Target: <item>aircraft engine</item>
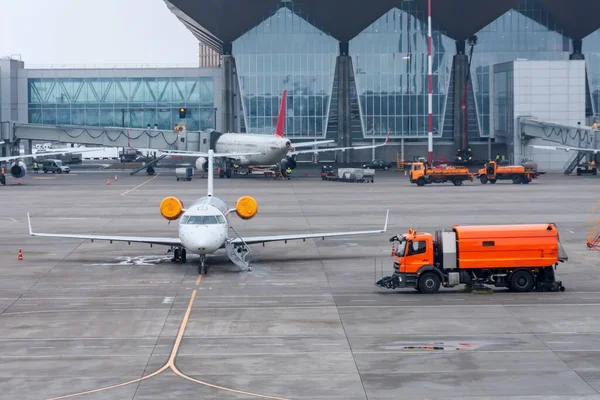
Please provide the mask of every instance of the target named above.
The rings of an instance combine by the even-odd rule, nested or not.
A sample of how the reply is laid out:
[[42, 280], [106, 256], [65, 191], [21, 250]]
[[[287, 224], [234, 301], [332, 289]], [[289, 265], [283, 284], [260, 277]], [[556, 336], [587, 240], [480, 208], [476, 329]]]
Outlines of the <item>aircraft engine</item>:
[[247, 220], [251, 219], [257, 214], [258, 210], [258, 204], [256, 200], [252, 197], [248, 196], [243, 196], [238, 199], [235, 207], [237, 215], [242, 219]]
[[26, 165], [21, 161], [16, 161], [11, 164], [9, 168], [9, 171], [12, 177], [17, 178], [22, 178], [26, 175], [27, 171]]
[[208, 167], [208, 163], [206, 158], [203, 157], [199, 157], [201, 158], [198, 158], [195, 164], [196, 170], [202, 170], [206, 171]]
[[179, 218], [183, 212], [184, 205], [178, 198], [174, 197], [166, 197], [161, 201], [160, 206], [160, 212], [162, 216], [166, 219], [170, 221], [175, 220]]
[[286, 170], [288, 167], [293, 170], [296, 168], [297, 164], [295, 157], [287, 156], [287, 157], [281, 160], [281, 164], [282, 170]]

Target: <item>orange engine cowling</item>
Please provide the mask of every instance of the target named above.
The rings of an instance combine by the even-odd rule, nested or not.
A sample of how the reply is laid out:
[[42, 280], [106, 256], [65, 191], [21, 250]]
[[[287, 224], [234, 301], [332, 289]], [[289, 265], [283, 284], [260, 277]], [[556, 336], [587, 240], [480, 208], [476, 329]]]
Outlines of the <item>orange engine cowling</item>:
[[249, 196], [243, 196], [238, 199], [235, 207], [237, 215], [242, 219], [247, 220], [253, 218], [257, 214], [258, 210], [258, 203], [253, 197]]
[[162, 216], [166, 219], [170, 221], [175, 220], [179, 218], [183, 212], [184, 205], [178, 198], [174, 197], [166, 197], [161, 201], [160, 206], [160, 212]]

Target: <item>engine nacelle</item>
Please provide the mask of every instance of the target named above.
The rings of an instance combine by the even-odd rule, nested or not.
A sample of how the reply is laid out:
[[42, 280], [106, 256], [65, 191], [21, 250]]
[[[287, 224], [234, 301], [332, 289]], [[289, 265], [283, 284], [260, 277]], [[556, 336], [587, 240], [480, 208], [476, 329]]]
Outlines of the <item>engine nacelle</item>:
[[253, 197], [249, 196], [243, 196], [238, 199], [235, 207], [237, 215], [242, 219], [247, 220], [253, 218], [257, 214], [258, 210], [258, 203]]
[[9, 170], [10, 173], [13, 178], [22, 178], [26, 175], [27, 171], [26, 165], [21, 161], [16, 161], [10, 165]]
[[175, 197], [166, 197], [161, 201], [160, 206], [160, 212], [162, 216], [166, 219], [170, 221], [178, 219], [184, 211], [183, 209], [184, 207], [182, 201]]
[[206, 158], [202, 157], [201, 157], [197, 159], [195, 164], [196, 170], [202, 171], [206, 171], [208, 167], [208, 162]]
[[281, 164], [282, 170], [284, 170], [285, 171], [288, 167], [293, 170], [296, 168], [297, 164], [295, 157], [289, 157], [289, 156], [281, 160]]

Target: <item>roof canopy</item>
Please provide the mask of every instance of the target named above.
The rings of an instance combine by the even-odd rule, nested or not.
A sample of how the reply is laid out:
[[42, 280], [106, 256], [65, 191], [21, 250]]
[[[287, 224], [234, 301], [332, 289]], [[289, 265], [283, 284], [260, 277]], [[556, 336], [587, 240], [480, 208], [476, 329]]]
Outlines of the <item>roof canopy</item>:
[[[276, 10], [281, 0], [165, 0], [169, 7], [200, 40], [219, 51], [223, 50], [223, 43], [230, 43], [261, 22]], [[301, 10], [304, 18], [317, 27], [340, 41], [349, 41], [392, 8], [415, 10], [415, 1], [420, 11], [419, 17], [426, 17], [427, 0], [285, 0], [294, 3], [294, 8]], [[519, 0], [432, 0], [432, 17], [434, 25], [450, 37], [459, 40], [467, 39], [510, 9], [518, 6]], [[600, 0], [536, 0], [550, 13], [567, 35], [574, 39], [582, 39], [600, 27]]]

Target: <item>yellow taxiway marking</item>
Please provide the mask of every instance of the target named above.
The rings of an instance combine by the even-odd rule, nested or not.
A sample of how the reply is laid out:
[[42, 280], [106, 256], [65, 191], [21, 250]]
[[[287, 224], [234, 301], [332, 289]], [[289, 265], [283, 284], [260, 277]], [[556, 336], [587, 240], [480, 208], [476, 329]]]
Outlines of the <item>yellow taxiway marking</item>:
[[154, 177], [150, 178], [139, 185], [133, 188], [122, 193], [121, 192], [121, 196], [125, 196], [129, 193], [141, 187], [155, 179], [159, 176], [159, 173], [157, 173]]
[[[250, 392], [242, 391], [212, 384], [189, 377], [180, 371], [175, 364], [175, 360], [190, 316], [194, 300], [196, 296], [197, 290], [193, 290], [186, 312], [179, 329], [176, 340], [170, 355], [169, 359], [165, 365], [156, 371], [146, 376], [137, 379], [114, 385], [82, 392], [75, 393], [58, 397], [51, 398], [47, 400], [56, 400], [69, 398], [94, 393], [100, 392], [116, 388], [122, 387], [148, 379], [170, 369], [177, 375], [188, 380], [205, 386], [220, 390], [259, 398], [277, 400], [290, 400], [286, 398], [263, 395]], [[200, 285], [202, 275], [199, 275], [195, 285]]]

